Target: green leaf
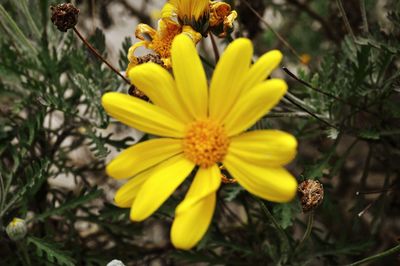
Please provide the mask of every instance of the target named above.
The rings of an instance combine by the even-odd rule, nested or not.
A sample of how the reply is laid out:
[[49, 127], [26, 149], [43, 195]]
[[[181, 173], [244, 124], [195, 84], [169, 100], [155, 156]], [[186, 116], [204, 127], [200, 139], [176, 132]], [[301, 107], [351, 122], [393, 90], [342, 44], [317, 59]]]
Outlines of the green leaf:
[[26, 52], [26, 55], [32, 57], [30, 58], [34, 58], [38, 53], [37, 50], [27, 38], [22, 31], [11, 17], [8, 12], [4, 9], [3, 5], [0, 4], [0, 25], [4, 28], [7, 33], [18, 45], [21, 50]]
[[294, 203], [286, 203], [282, 204], [275, 204], [273, 207], [273, 214], [277, 221], [283, 229], [285, 229], [293, 225], [293, 216], [295, 213], [295, 207]]
[[60, 245], [57, 243], [51, 242], [47, 240], [42, 239], [31, 236], [27, 237], [28, 244], [34, 245], [36, 248], [36, 253], [35, 253], [38, 257], [45, 258], [49, 261], [47, 262], [53, 263], [59, 265], [72, 266], [76, 265], [76, 261], [70, 256], [68, 252], [60, 250], [59, 247]]
[[72, 199], [66, 202], [60, 204], [60, 207], [55, 208], [47, 211], [47, 212], [40, 214], [36, 216], [35, 217], [36, 220], [40, 220], [42, 221], [48, 217], [54, 215], [58, 215], [62, 214], [67, 211], [72, 210], [95, 199], [99, 197], [103, 194], [102, 190], [99, 190], [95, 188], [87, 193], [78, 197]]

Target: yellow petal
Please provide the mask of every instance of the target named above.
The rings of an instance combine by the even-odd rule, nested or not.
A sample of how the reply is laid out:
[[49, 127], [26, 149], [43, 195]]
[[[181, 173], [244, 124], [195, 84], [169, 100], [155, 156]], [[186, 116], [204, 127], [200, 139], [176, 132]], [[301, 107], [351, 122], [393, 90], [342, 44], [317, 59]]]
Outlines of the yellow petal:
[[171, 240], [173, 244], [176, 248], [187, 250], [192, 248], [199, 242], [206, 232], [211, 222], [215, 207], [216, 203], [216, 193], [212, 193], [207, 196], [203, 198], [190, 208], [185, 211], [180, 213], [176, 215], [171, 229]]
[[150, 98], [153, 103], [163, 108], [183, 122], [190, 122], [191, 118], [185, 110], [183, 104], [179, 98], [174, 81], [169, 72], [162, 67], [153, 63], [148, 63], [137, 66], [128, 73], [129, 77], [133, 84], [147, 96]]
[[180, 138], [184, 136], [185, 125], [172, 116], [170, 113], [159, 107], [136, 98], [125, 94], [114, 92], [103, 94], [102, 101], [102, 105], [109, 114], [123, 123], [129, 126], [148, 133], [161, 136]]
[[253, 52], [253, 49], [250, 40], [244, 38], [240, 38], [231, 43], [227, 48], [221, 57], [217, 65], [213, 75], [210, 87], [210, 101], [209, 105], [210, 111], [210, 117], [218, 121], [223, 121], [225, 117], [237, 99], [241, 92], [243, 87], [243, 81], [249, 69]]
[[244, 79], [243, 92], [245, 93], [261, 82], [265, 80], [277, 66], [278, 66], [282, 59], [282, 53], [277, 50], [273, 50], [266, 53], [257, 60], [255, 64], [251, 67], [249, 71], [246, 75]]
[[251, 193], [264, 199], [276, 202], [287, 202], [293, 199], [296, 193], [297, 187], [297, 181], [287, 170], [281, 167], [262, 167], [240, 159], [231, 154], [228, 153], [225, 158], [223, 163], [229, 172], [238, 182], [242, 186]]
[[208, 195], [217, 191], [221, 183], [221, 173], [217, 164], [216, 164], [211, 167], [207, 168], [199, 168], [199, 169], [191, 185], [189, 190], [186, 195], [185, 198], [179, 205], [176, 209], [176, 215], [186, 211], [194, 206], [197, 202], [201, 200]]
[[120, 188], [117, 192], [114, 199], [115, 204], [119, 207], [124, 208], [130, 208], [132, 205], [133, 201], [137, 195], [144, 182], [147, 180], [151, 173], [152, 169], [152, 168], [139, 174], [131, 179]]
[[189, 114], [194, 118], [198, 119], [207, 117], [208, 97], [206, 76], [201, 62], [193, 42], [189, 37], [184, 34], [180, 34], [174, 39], [171, 52], [172, 56], [172, 63], [173, 71], [178, 91]]
[[108, 175], [116, 179], [123, 179], [131, 177], [176, 155], [182, 152], [182, 144], [181, 140], [163, 138], [158, 139], [154, 139], [136, 144], [126, 149], [108, 164], [106, 170]]
[[176, 8], [170, 3], [166, 3], [163, 7], [161, 11], [161, 18], [168, 18], [172, 17], [175, 13], [176, 12]]
[[225, 119], [225, 128], [229, 136], [234, 136], [244, 131], [250, 127], [271, 109], [275, 106], [287, 91], [287, 85], [283, 80], [277, 79], [272, 79], [261, 83], [242, 96], [235, 104]]
[[289, 163], [296, 156], [297, 143], [296, 139], [290, 134], [276, 130], [263, 130], [261, 131], [253, 131], [231, 138], [231, 142], [229, 146], [228, 152], [245, 161], [263, 166], [277, 167]]
[[180, 185], [193, 169], [195, 167], [194, 163], [188, 160], [182, 155], [178, 155], [157, 166], [151, 174], [147, 181], [144, 183], [132, 205], [130, 216], [131, 220], [136, 221], [141, 221], [145, 219], [155, 212], [176, 189]]

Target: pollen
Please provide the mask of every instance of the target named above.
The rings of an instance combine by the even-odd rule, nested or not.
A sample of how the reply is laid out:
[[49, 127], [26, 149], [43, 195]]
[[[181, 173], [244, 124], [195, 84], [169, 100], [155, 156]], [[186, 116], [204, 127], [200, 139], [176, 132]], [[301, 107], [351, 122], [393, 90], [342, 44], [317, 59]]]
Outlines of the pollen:
[[229, 139], [223, 127], [219, 124], [208, 119], [194, 121], [188, 127], [186, 135], [183, 141], [183, 150], [186, 157], [187, 158], [203, 168], [207, 168], [219, 162], [222, 162], [227, 152], [229, 145]]

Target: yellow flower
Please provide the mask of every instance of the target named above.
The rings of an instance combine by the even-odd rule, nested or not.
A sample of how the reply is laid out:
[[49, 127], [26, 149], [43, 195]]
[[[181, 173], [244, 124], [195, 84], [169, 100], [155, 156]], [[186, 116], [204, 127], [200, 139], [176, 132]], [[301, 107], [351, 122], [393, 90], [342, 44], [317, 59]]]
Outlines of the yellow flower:
[[193, 42], [186, 36], [182, 34], [176, 37], [172, 45], [172, 63], [173, 77], [167, 70], [153, 63], [143, 64], [132, 69], [129, 73], [132, 82], [150, 98], [152, 104], [121, 93], [113, 92], [105, 94], [102, 99], [102, 104], [109, 114], [127, 125], [160, 137], [137, 144], [125, 150], [107, 166], [107, 173], [115, 179], [131, 179], [119, 189], [115, 197], [116, 204], [121, 207], [131, 207], [130, 218], [134, 221], [142, 221], [154, 213], [178, 187], [193, 170], [198, 170], [184, 200], [176, 207], [175, 217], [171, 231], [171, 239], [176, 248], [190, 249], [203, 237], [212, 219], [216, 202], [216, 193], [221, 183], [221, 174], [219, 164], [223, 164], [227, 170], [245, 189], [261, 198], [277, 202], [288, 202], [294, 197], [297, 186], [296, 179], [282, 167], [292, 160], [296, 153], [297, 141], [292, 135], [276, 130], [264, 130], [244, 132], [279, 102], [288, 88], [284, 80], [276, 79], [265, 80], [279, 63], [282, 57], [281, 53], [275, 50], [264, 54], [255, 64], [251, 65], [253, 50], [251, 42], [247, 39], [241, 38], [231, 43], [223, 54], [215, 69], [209, 89], [207, 83], [206, 76]]
[[205, 36], [208, 29], [208, 24], [210, 8], [210, 0], [170, 0], [169, 2], [172, 15], [174, 12], [177, 16], [179, 21], [182, 25], [189, 25], [195, 30]]
[[163, 66], [169, 69], [171, 68], [170, 51], [173, 38], [182, 32], [191, 37], [196, 45], [210, 30], [220, 37], [225, 37], [233, 28], [233, 23], [237, 16], [236, 12], [231, 10], [230, 5], [223, 2], [219, 2], [206, 0], [171, 0], [166, 3], [161, 11], [161, 17], [158, 23], [157, 30], [146, 24], [139, 24], [136, 29], [135, 36], [141, 41], [132, 45], [128, 52], [128, 57], [129, 63], [126, 74], [135, 66], [139, 64], [138, 58], [135, 56], [135, 52], [138, 48], [143, 46], [155, 52], [162, 62]]
[[212, 1], [210, 4], [210, 19], [209, 26], [211, 31], [219, 37], [224, 38], [229, 32], [233, 30], [233, 23], [237, 17], [237, 11], [232, 11], [230, 5], [224, 2], [220, 2]]
[[135, 32], [135, 36], [141, 41], [131, 46], [128, 52], [128, 56], [129, 64], [126, 73], [129, 73], [130, 69], [131, 69], [138, 64], [138, 59], [135, 55], [136, 48], [143, 46], [154, 51], [159, 57], [165, 67], [169, 69], [171, 67], [170, 56], [170, 51], [173, 39], [179, 34], [183, 32], [187, 34], [192, 38], [193, 42], [197, 43], [203, 37], [189, 26], [182, 26], [173, 19], [171, 4], [166, 4], [161, 12], [162, 16], [158, 23], [158, 29], [156, 30], [150, 26], [142, 23], [138, 25]]

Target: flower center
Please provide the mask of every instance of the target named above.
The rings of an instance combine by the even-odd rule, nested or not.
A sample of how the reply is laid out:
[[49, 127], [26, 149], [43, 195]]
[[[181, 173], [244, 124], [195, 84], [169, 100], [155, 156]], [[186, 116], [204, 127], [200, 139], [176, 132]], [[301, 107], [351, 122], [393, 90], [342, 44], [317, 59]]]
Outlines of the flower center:
[[209, 167], [218, 162], [221, 162], [226, 154], [229, 146], [229, 139], [223, 127], [219, 124], [208, 119], [200, 120], [194, 122], [189, 125], [186, 136], [183, 140], [183, 150], [186, 157], [198, 165], [204, 168]]

